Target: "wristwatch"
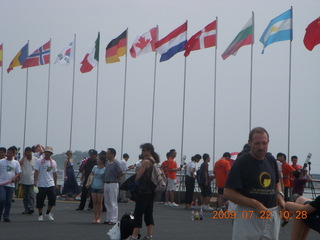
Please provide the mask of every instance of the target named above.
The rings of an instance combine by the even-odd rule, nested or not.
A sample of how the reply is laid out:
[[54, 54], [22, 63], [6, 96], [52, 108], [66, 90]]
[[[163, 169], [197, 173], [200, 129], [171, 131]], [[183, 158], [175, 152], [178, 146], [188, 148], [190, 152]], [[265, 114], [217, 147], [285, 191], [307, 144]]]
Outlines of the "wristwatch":
[[282, 191], [278, 191], [277, 194], [280, 194], [284, 199], [284, 195]]

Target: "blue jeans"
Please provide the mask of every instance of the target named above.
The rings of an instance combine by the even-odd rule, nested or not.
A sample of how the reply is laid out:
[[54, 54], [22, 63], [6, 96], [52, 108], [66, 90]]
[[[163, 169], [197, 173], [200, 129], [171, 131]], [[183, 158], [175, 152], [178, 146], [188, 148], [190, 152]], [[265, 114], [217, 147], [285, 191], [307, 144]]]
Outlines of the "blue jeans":
[[7, 218], [9, 218], [11, 206], [11, 204], [13, 196], [14, 189], [13, 187], [1, 186], [0, 187], [0, 216], [1, 218], [3, 212], [4, 219]]

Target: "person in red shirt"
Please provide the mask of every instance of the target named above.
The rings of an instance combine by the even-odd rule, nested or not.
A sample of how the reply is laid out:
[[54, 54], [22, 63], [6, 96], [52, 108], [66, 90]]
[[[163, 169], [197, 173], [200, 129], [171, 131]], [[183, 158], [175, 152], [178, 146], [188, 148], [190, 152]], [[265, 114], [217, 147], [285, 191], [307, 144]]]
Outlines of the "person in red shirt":
[[216, 185], [218, 189], [218, 196], [217, 207], [220, 208], [223, 206], [224, 206], [225, 202], [223, 196], [223, 192], [224, 188], [228, 175], [229, 172], [231, 168], [228, 160], [229, 160], [231, 156], [229, 152], [225, 152], [223, 155], [223, 157], [216, 162], [214, 166], [213, 170], [216, 180]]
[[166, 201], [165, 206], [175, 207], [180, 206], [174, 202], [174, 193], [176, 189], [176, 172], [181, 170], [182, 169], [178, 167], [176, 162], [174, 160], [177, 154], [175, 149], [171, 149], [170, 152], [170, 157], [168, 160], [167, 167], [168, 165], [168, 171], [167, 186]]
[[289, 200], [289, 196], [290, 180], [290, 176], [295, 170], [290, 164], [286, 162], [286, 155], [283, 153], [278, 153], [277, 156], [277, 160], [281, 162], [282, 166], [283, 181], [284, 189], [284, 200], [287, 201]]

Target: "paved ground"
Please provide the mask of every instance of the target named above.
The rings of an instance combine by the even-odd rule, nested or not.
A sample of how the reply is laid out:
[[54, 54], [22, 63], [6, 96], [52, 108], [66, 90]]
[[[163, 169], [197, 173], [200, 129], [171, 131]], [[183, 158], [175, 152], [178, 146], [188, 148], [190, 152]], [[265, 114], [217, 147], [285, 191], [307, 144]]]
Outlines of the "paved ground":
[[[78, 202], [72, 201], [57, 201], [57, 205], [53, 211], [55, 222], [37, 222], [37, 214], [29, 215], [22, 215], [23, 205], [21, 199], [17, 199], [12, 205], [11, 214], [11, 223], [0, 222], [0, 240], [18, 240], [22, 239], [31, 240], [55, 240], [59, 239], [88, 240], [92, 239], [96, 240], [109, 239], [106, 233], [112, 227], [101, 224], [91, 224], [92, 212], [84, 211], [74, 211], [78, 206]], [[180, 240], [211, 239], [220, 240], [231, 239], [232, 221], [227, 219], [217, 220], [211, 219], [213, 213], [205, 212], [203, 221], [191, 221], [191, 212], [180, 207], [174, 208], [166, 207], [159, 203], [155, 203], [154, 213], [155, 219], [155, 227], [154, 238], [158, 240]], [[124, 203], [119, 204], [119, 216], [134, 209], [134, 202]], [[280, 240], [287, 240], [291, 228], [290, 224], [281, 229], [280, 236]], [[315, 240], [320, 238], [318, 233], [312, 231], [308, 240]], [[142, 232], [143, 237], [145, 233], [145, 227]], [[103, 221], [106, 214], [103, 212]]]

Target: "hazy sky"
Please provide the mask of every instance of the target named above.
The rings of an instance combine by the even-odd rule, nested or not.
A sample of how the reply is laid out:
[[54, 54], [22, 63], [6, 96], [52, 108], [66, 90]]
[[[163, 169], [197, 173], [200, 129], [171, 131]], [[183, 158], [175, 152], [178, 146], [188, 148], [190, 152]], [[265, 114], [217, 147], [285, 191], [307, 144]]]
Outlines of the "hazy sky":
[[[119, 63], [105, 65], [105, 46], [128, 27], [128, 44], [129, 48], [137, 36], [158, 25], [160, 39], [188, 20], [188, 38], [218, 17], [217, 76], [215, 151], [213, 155], [213, 93], [215, 48], [192, 52], [187, 59], [184, 143], [183, 152], [188, 158], [197, 153], [209, 153], [216, 160], [226, 151], [232, 152], [241, 150], [248, 137], [249, 123], [250, 46], [242, 47], [236, 56], [232, 56], [224, 61], [220, 56], [255, 11], [255, 43], [253, 47], [253, 87], [252, 126], [263, 126], [270, 132], [269, 151], [275, 155], [279, 152], [288, 152], [289, 41], [275, 43], [267, 47], [264, 55], [260, 54], [263, 47], [259, 40], [269, 21], [293, 6], [293, 27], [292, 58], [290, 155], [298, 155], [300, 165], [304, 162], [308, 152], [312, 153], [312, 172], [320, 172], [320, 115], [319, 111], [320, 95], [320, 45], [311, 52], [302, 45], [306, 26], [320, 15], [320, 0], [295, 1], [221, 0], [164, 0], [160, 1], [134, 0], [109, 1], [95, 0], [88, 1], [80, 0], [15, 0], [7, 1], [1, 0], [0, 26], [0, 43], [4, 42], [3, 108], [1, 144], [7, 147], [13, 145], [22, 146], [23, 140], [26, 82], [26, 69], [16, 68], [8, 75], [6, 70], [11, 60], [28, 40], [30, 53], [52, 38], [51, 59], [53, 64], [58, 53], [76, 36], [74, 119], [73, 125], [72, 150], [86, 151], [93, 147], [94, 137], [97, 68], [86, 74], [80, 73], [80, 63], [87, 51], [91, 49], [99, 31], [101, 35], [99, 75], [97, 151], [113, 146], [120, 154], [125, 58]], [[181, 154], [182, 108], [184, 61], [183, 52], [160, 64], [157, 56], [156, 94], [154, 132], [154, 147], [163, 160], [167, 151], [172, 148], [177, 149], [179, 163]], [[155, 55], [151, 53], [134, 59], [128, 56], [124, 142], [123, 149], [130, 154], [129, 163], [136, 163], [140, 144], [151, 140], [151, 117]], [[48, 143], [58, 154], [69, 149], [70, 118], [73, 65], [65, 67], [52, 64], [50, 71], [50, 83]], [[47, 65], [29, 69], [26, 145], [45, 144], [47, 92], [49, 69]]]

